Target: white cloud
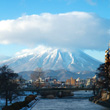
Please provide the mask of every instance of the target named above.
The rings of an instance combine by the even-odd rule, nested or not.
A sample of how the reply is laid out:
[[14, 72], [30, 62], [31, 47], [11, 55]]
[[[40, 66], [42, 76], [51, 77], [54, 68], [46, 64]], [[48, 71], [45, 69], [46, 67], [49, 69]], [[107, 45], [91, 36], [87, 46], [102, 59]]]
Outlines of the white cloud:
[[39, 54], [42, 54], [46, 52], [51, 52], [49, 51], [53, 49], [50, 47], [46, 47], [42, 45], [39, 45], [38, 47], [31, 49], [26, 49], [19, 51], [21, 52], [16, 52], [15, 57], [17, 56], [18, 57], [22, 57], [30, 55], [36, 54], [37, 51]]
[[56, 14], [44, 13], [40, 15], [25, 15], [14, 20], [4, 20], [0, 21], [0, 43], [3, 44], [18, 43], [16, 44], [32, 45], [41, 44], [45, 45], [52, 46], [71, 48], [91, 49], [96, 49], [101, 50], [105, 49], [110, 38], [110, 20], [107, 20], [99, 17], [92, 13], [78, 12], [69, 12], [71, 13]]

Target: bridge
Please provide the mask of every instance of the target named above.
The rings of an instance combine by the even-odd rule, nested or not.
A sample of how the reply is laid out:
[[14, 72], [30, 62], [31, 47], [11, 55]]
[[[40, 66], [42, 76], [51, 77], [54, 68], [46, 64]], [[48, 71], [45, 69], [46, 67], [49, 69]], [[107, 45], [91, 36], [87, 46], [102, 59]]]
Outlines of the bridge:
[[19, 89], [19, 91], [30, 91], [34, 92], [47, 91], [69, 91], [67, 90], [73, 91], [86, 90], [93, 90], [93, 88], [81, 88], [77, 87], [79, 88], [37, 88], [39, 89], [35, 88], [31, 88]]
[[73, 92], [75, 91], [86, 90], [84, 91], [93, 90], [93, 88], [38, 88], [40, 89], [32, 88], [27, 88], [25, 89], [20, 89], [20, 91], [29, 91], [36, 92], [42, 96], [44, 97], [51, 96], [49, 95], [56, 97], [56, 96], [59, 97], [72, 96], [75, 94]]

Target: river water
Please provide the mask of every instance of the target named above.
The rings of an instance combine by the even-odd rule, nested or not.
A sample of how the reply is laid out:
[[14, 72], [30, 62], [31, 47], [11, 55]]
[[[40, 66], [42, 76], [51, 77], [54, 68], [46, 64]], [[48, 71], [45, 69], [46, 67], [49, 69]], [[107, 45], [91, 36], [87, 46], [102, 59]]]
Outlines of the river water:
[[110, 109], [106, 108], [96, 104], [89, 101], [88, 98], [89, 97], [93, 95], [92, 92], [93, 91], [86, 91], [88, 92], [82, 91], [77, 91], [79, 92], [74, 92], [74, 96], [72, 97], [61, 98], [59, 99], [60, 98], [52, 99], [40, 99], [37, 103], [33, 108], [32, 110], [110, 110]]

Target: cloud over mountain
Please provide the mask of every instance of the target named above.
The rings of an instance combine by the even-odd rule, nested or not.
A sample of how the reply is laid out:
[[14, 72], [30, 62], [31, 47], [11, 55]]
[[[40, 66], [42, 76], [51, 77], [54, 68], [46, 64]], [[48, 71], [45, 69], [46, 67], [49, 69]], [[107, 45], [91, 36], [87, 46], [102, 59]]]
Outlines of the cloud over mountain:
[[80, 12], [69, 12], [71, 13], [52, 14], [48, 13], [44, 13], [40, 15], [27, 15], [20, 17], [16, 19], [10, 20], [4, 20], [0, 21], [0, 44], [7, 44], [14, 43], [28, 45], [44, 44], [44, 45], [67, 48], [71, 48], [90, 49], [102, 50], [106, 48], [108, 41], [110, 38], [110, 20], [108, 19], [104, 19], [92, 13]]

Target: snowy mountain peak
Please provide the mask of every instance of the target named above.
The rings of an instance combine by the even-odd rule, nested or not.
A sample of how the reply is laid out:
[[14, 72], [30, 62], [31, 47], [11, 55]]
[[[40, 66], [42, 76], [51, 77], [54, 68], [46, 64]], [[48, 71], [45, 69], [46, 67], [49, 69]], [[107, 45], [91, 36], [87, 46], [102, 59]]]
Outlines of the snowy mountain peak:
[[40, 67], [41, 67], [45, 70], [50, 70], [48, 69], [55, 70], [63, 69], [68, 70], [74, 72], [81, 71], [85, 71], [87, 70], [92, 71], [96, 69], [99, 66], [100, 62], [89, 56], [83, 52], [78, 50], [73, 50], [75, 51], [71, 52], [65, 49], [49, 48], [42, 46], [40, 46], [34, 49], [26, 49], [16, 53], [15, 57], [12, 58], [4, 61], [2, 62], [0, 62], [0, 65], [6, 64], [10, 66], [11, 68], [17, 72], [24, 71], [35, 70], [35, 68]]

